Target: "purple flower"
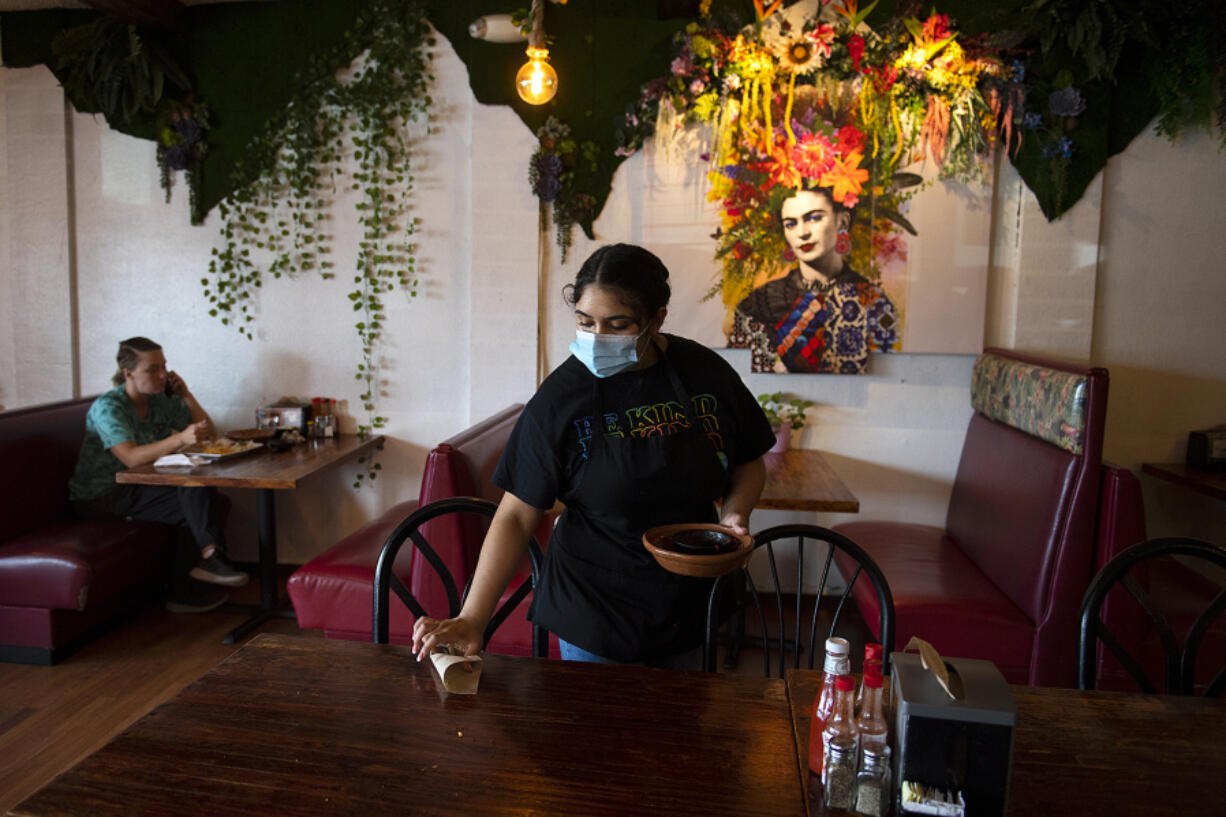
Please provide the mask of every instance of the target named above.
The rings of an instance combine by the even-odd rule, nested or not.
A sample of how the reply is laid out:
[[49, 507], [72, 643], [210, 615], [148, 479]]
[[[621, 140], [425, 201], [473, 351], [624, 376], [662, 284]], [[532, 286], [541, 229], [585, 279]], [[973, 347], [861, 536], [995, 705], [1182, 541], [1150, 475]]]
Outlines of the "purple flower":
[[700, 78], [699, 78], [692, 81], [689, 87], [690, 93], [696, 96], [702, 93], [706, 88], [704, 81]]
[[671, 64], [671, 72], [674, 76], [683, 77], [690, 72], [693, 66], [688, 57], [683, 55], [674, 59]]
[[547, 152], [539, 155], [536, 161], [536, 168], [537, 172], [542, 178], [547, 177], [555, 177], [561, 174], [563, 168], [562, 159], [556, 154]]
[[1042, 123], [1042, 117], [1037, 113], [1032, 112], [1024, 114], [1022, 121], [1023, 128], [1032, 129], [1036, 129], [1040, 127]]
[[1045, 158], [1070, 158], [1073, 152], [1073, 142], [1067, 137], [1062, 137], [1056, 142], [1050, 143], [1043, 148], [1042, 155]]
[[1024, 82], [1025, 74], [1025, 65], [1019, 60], [1014, 60], [1011, 67], [1012, 71], [1012, 74], [1011, 78], [1014, 83], [1020, 83]]
[[184, 144], [177, 144], [170, 147], [166, 150], [166, 162], [167, 166], [174, 170], [183, 170], [187, 169], [190, 156], [188, 146]]
[[173, 130], [188, 143], [194, 143], [201, 139], [203, 132], [199, 124], [195, 119], [189, 118], [183, 118], [174, 123]]
[[552, 202], [562, 190], [562, 182], [555, 176], [547, 176], [541, 175], [537, 180], [534, 191], [539, 198], [545, 202]]
[[1052, 93], [1049, 97], [1049, 107], [1054, 115], [1064, 117], [1074, 117], [1080, 115], [1085, 109], [1085, 101], [1077, 90], [1072, 85]]

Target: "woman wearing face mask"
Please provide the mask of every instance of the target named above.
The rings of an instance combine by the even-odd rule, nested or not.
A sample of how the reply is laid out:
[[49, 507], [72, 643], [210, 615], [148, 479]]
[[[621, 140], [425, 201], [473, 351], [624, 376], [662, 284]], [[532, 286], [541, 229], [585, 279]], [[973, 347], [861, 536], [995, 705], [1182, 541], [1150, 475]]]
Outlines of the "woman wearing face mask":
[[249, 577], [229, 563], [225, 553], [222, 499], [213, 488], [115, 484], [115, 474], [120, 470], [154, 462], [161, 456], [212, 436], [212, 422], [179, 374], [167, 370], [162, 346], [142, 336], [121, 341], [117, 355], [118, 370], [112, 379], [116, 387], [98, 397], [87, 412], [85, 434], [78, 462], [69, 486], [74, 511], [83, 518], [125, 518], [160, 522], [188, 529], [190, 536], [178, 537], [167, 606], [173, 612], [203, 612], [226, 602], [225, 591], [200, 582], [231, 587], [245, 584]]
[[851, 212], [833, 199], [829, 189], [801, 190], [783, 201], [780, 214], [783, 234], [798, 264], [788, 274], [757, 287], [736, 306], [736, 334], [748, 339], [753, 352], [753, 371], [782, 372], [859, 373], [865, 369], [869, 350], [886, 352], [897, 350], [898, 313], [885, 292], [850, 268], [842, 257], [850, 251], [849, 236]]
[[459, 616], [450, 620], [418, 619], [414, 629], [414, 650], [420, 659], [438, 644], [457, 644], [469, 654], [479, 650], [483, 631], [544, 512], [560, 500], [566, 508], [554, 529], [529, 617], [559, 637], [564, 659], [698, 669], [711, 580], [678, 576], [662, 569], [640, 543], [646, 528], [678, 522], [716, 522], [746, 533], [749, 515], [763, 488], [766, 471], [761, 458], [775, 440], [761, 409], [733, 369], [715, 352], [690, 340], [661, 333], [670, 292], [667, 269], [655, 255], [639, 247], [621, 244], [599, 248], [584, 264], [565, 293], [577, 320], [571, 356], [545, 380], [520, 416], [493, 479], [505, 492], [482, 548], [470, 592]]

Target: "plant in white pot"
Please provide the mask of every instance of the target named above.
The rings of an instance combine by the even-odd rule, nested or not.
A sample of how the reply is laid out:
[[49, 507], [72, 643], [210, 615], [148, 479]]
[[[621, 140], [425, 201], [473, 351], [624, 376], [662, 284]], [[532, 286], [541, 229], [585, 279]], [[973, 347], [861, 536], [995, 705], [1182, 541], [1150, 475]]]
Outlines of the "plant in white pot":
[[757, 399], [776, 435], [776, 444], [772, 447], [771, 452], [785, 451], [789, 447], [792, 432], [802, 429], [807, 421], [806, 410], [816, 404], [812, 400], [807, 400], [779, 392], [758, 394]]

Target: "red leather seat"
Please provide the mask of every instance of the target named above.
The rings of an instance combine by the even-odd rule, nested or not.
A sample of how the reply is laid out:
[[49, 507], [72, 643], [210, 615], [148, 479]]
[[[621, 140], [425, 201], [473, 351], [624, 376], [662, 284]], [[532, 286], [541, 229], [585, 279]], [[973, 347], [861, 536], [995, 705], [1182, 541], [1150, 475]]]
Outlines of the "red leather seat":
[[117, 620], [132, 607], [161, 593], [169, 566], [173, 528], [155, 523], [114, 520], [88, 521], [74, 518], [69, 510], [68, 487], [84, 435], [86, 413], [95, 398], [89, 397], [0, 413], [0, 459], [7, 467], [0, 471], [0, 660], [53, 665]]
[[[428, 454], [418, 500], [403, 501], [297, 570], [289, 579], [288, 591], [302, 628], [322, 629], [327, 637], [369, 641], [372, 637], [372, 597], [375, 563], [389, 533], [417, 507], [448, 497], [469, 496], [499, 501], [503, 492], [490, 480], [523, 406], [516, 404], [441, 443]], [[428, 522], [422, 533], [437, 550], [461, 589], [473, 575], [486, 527], [474, 519], [449, 517]], [[446, 597], [440, 581], [416, 551], [407, 547], [398, 555], [394, 570], [400, 579], [427, 609], [446, 609]], [[501, 654], [531, 655], [532, 629], [526, 618], [530, 597], [510, 615], [487, 646], [488, 651]], [[391, 605], [390, 642], [410, 643], [414, 618], [401, 604]], [[536, 535], [539, 543], [546, 548], [555, 516], [547, 513]], [[504, 596], [510, 595], [531, 572], [526, 557]], [[550, 654], [558, 656], [556, 637], [550, 637]]]
[[[1077, 366], [990, 348], [977, 360], [971, 388], [974, 413], [968, 427], [944, 528], [895, 522], [851, 522], [834, 527], [866, 550], [883, 570], [894, 597], [899, 648], [915, 635], [932, 643], [944, 655], [992, 660], [1011, 683], [1058, 686], [1076, 685], [1077, 609], [1092, 572], [1098, 515], [1102, 437], [1109, 375], [1104, 369]], [[867, 622], [877, 621], [876, 599], [858, 585], [853, 595]]]

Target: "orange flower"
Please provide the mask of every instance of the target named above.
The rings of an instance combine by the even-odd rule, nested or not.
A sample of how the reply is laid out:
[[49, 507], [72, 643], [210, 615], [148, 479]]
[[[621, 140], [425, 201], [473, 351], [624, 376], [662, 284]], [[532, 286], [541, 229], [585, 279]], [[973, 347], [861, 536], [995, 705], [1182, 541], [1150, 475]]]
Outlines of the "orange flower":
[[786, 152], [775, 153], [775, 160], [769, 163], [770, 169], [769, 185], [782, 185], [789, 188], [798, 188], [802, 182], [802, 177], [798, 169], [790, 160]]
[[832, 168], [825, 174], [820, 182], [822, 186], [832, 188], [832, 195], [835, 201], [852, 207], [857, 200], [865, 182], [869, 177], [868, 171], [859, 167], [862, 157], [858, 151], [854, 151], [843, 157], [836, 157]]

